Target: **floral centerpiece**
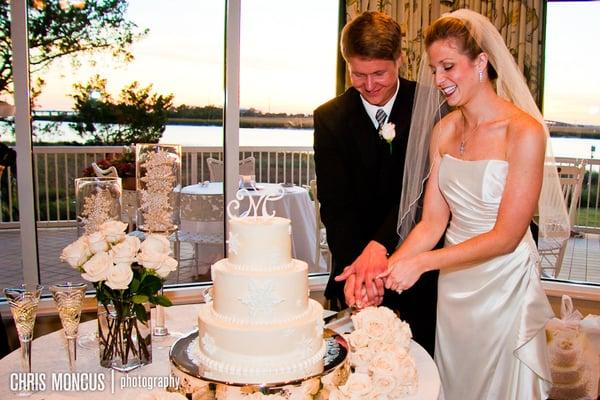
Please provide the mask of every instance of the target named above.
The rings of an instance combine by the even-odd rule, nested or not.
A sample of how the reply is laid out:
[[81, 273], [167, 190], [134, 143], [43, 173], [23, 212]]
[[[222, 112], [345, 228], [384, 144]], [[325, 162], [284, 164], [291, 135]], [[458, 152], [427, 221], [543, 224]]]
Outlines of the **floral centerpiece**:
[[142, 243], [137, 237], [125, 235], [126, 224], [119, 221], [108, 221], [101, 225], [98, 231], [82, 236], [62, 250], [61, 259], [80, 272], [85, 280], [92, 282], [96, 290], [96, 297], [99, 304], [99, 327], [100, 365], [126, 371], [151, 362], [151, 345], [149, 303], [164, 306], [171, 306], [170, 300], [159, 292], [168, 274], [177, 268], [177, 261], [170, 257], [170, 243], [165, 236], [148, 234]]

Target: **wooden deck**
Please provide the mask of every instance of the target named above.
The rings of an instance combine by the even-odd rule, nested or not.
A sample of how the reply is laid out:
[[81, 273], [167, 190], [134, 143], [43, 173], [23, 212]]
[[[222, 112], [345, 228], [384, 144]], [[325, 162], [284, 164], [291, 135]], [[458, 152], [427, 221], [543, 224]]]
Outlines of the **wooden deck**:
[[567, 244], [567, 248], [560, 273], [558, 279], [567, 281], [590, 282], [600, 284], [600, 234], [592, 234], [588, 233], [580, 237], [571, 238]]

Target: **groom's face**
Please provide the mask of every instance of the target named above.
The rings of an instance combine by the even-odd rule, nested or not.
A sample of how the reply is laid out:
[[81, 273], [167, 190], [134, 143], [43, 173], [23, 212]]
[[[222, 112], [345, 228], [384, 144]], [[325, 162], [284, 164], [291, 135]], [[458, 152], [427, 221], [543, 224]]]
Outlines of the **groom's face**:
[[357, 57], [350, 57], [348, 60], [348, 66], [353, 87], [358, 90], [364, 99], [372, 105], [383, 106], [395, 93], [398, 80], [398, 71], [401, 64], [401, 57], [394, 61], [381, 59], [369, 59]]

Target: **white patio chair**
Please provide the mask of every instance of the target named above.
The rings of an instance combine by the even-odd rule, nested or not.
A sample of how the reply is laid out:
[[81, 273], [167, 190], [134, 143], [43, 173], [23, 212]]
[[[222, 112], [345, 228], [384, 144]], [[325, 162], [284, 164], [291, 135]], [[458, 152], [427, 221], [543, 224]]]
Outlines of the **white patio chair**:
[[[211, 182], [224, 182], [224, 168], [223, 161], [209, 157], [206, 160], [208, 166], [210, 179]], [[239, 175], [255, 175], [255, 157], [249, 156], [239, 161]]]
[[[577, 212], [585, 171], [585, 165], [581, 163], [577, 165], [559, 166], [558, 170], [561, 186], [567, 207], [570, 221], [571, 227], [575, 226]], [[540, 268], [542, 275], [557, 278], [560, 272], [565, 253], [568, 240], [562, 240], [552, 237], [552, 232], [548, 232], [548, 238], [540, 239], [538, 245], [538, 251], [540, 255]]]

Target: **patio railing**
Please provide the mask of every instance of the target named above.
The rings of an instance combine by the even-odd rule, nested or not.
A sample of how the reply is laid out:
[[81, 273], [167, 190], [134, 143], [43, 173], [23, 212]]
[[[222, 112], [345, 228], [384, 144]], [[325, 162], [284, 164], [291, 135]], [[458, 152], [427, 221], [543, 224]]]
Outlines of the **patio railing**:
[[[120, 153], [124, 149], [119, 146], [35, 146], [34, 151], [34, 164], [35, 206], [40, 224], [56, 226], [73, 224], [75, 217], [75, 201], [73, 179], [83, 176], [83, 170], [94, 161]], [[256, 181], [273, 183], [288, 182], [298, 185], [307, 185], [315, 177], [313, 151], [312, 147], [240, 147], [240, 159], [251, 155], [256, 158]], [[576, 231], [600, 233], [600, 186], [597, 181], [600, 170], [600, 160], [591, 159], [558, 158], [560, 162], [574, 164], [584, 161], [586, 166], [586, 174], [583, 185], [577, 216]], [[183, 147], [182, 174], [182, 185], [188, 185], [209, 180], [209, 174], [206, 162], [207, 157], [223, 159], [222, 148], [212, 147]], [[4, 171], [0, 185], [0, 206], [1, 210], [0, 229], [17, 227], [19, 219], [17, 194], [13, 171], [9, 168]]]
[[[75, 200], [73, 179], [83, 176], [83, 170], [93, 162], [122, 152], [122, 146], [35, 146], [34, 151], [34, 168], [35, 206], [39, 223], [46, 225], [71, 225], [75, 219]], [[308, 185], [315, 175], [314, 170], [313, 149], [308, 147], [240, 147], [240, 158], [251, 156], [256, 157], [256, 178], [258, 182], [280, 183], [285, 182], [300, 185]], [[209, 180], [209, 173], [206, 161], [209, 157], [223, 159], [222, 148], [210, 147], [182, 147], [182, 185], [188, 185]], [[19, 222], [17, 191], [13, 171], [7, 167], [0, 183], [0, 206], [1, 210], [0, 229], [17, 227]]]

